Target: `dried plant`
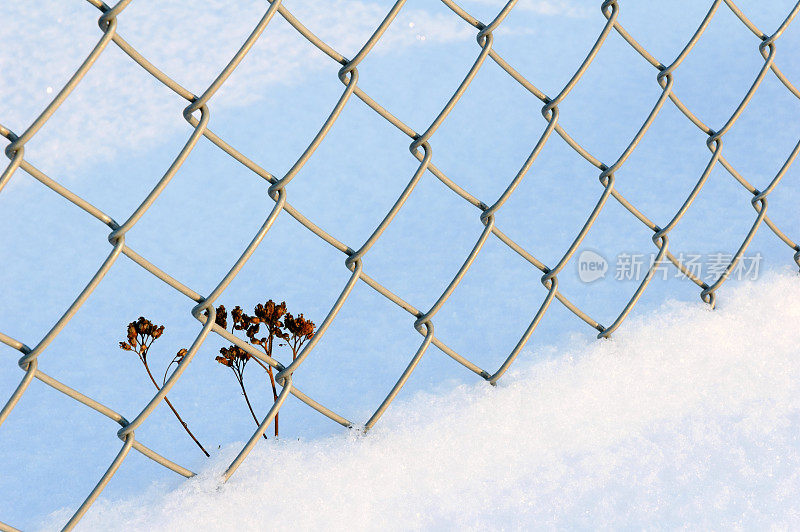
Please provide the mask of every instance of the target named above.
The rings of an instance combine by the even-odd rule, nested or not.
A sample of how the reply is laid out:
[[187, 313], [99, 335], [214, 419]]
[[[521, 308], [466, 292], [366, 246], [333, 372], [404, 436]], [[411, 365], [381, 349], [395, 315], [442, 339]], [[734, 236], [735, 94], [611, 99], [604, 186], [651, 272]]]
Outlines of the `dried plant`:
[[[236, 345], [231, 345], [227, 347], [220, 348], [220, 355], [215, 358], [217, 362], [231, 369], [240, 387], [249, 410], [257, 426], [261, 425], [255, 413], [246, 390], [244, 382], [244, 371], [248, 362], [253, 359], [260, 363], [257, 359], [253, 358], [247, 351]], [[232, 317], [231, 332], [244, 329], [247, 323], [241, 308], [236, 306], [231, 313]], [[223, 304], [216, 308], [216, 316], [215, 323], [224, 329], [227, 329], [227, 311]]]
[[[157, 326], [144, 317], [139, 317], [137, 321], [129, 323], [127, 330], [127, 341], [119, 343], [120, 349], [135, 352], [138, 356], [154, 386], [160, 391], [166, 381], [168, 372], [173, 363], [179, 363], [187, 353], [187, 349], [181, 349], [175, 356], [167, 367], [161, 386], [157, 383], [151, 371], [147, 357], [151, 346], [163, 333], [164, 325]], [[190, 430], [166, 395], [164, 400], [187, 433], [206, 456], [211, 456]]]
[[[231, 312], [231, 332], [243, 331], [251, 344], [260, 347], [268, 357], [275, 359], [275, 347], [281, 345], [288, 346], [292, 352], [292, 360], [295, 360], [305, 342], [313, 337], [315, 325], [301, 314], [295, 317], [287, 311], [286, 302], [277, 304], [271, 299], [263, 304], [256, 305], [251, 316], [247, 314], [237, 305]], [[244, 383], [244, 369], [248, 361], [252, 359], [268, 373], [274, 401], [278, 401], [278, 394], [273, 367], [254, 357], [238, 346], [233, 345], [220, 350], [221, 356], [216, 357], [216, 361], [231, 368], [237, 379], [256, 425], [260, 424], [247, 395]], [[227, 330], [227, 312], [223, 304], [216, 311], [216, 324]], [[274, 420], [274, 431], [276, 438], [280, 432], [277, 413]], [[263, 326], [264, 336], [259, 336]], [[276, 344], [276, 340], [285, 342]]]
[[295, 318], [291, 313], [287, 313], [284, 319], [284, 332], [280, 337], [292, 351], [293, 362], [296, 359], [303, 345], [314, 336], [315, 329], [315, 325], [312, 321], [305, 319], [302, 313]]

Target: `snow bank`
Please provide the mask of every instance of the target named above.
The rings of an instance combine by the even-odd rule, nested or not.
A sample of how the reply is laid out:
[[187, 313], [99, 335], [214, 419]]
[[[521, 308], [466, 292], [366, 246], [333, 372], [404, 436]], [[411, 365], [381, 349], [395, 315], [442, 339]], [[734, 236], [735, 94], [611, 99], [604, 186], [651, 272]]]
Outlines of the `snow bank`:
[[173, 489], [159, 486], [123, 501], [99, 500], [82, 524], [85, 529], [188, 530], [201, 529], [379, 528], [578, 527], [607, 528], [652, 526], [731, 527], [789, 526], [800, 522], [800, 279], [796, 273], [786, 273], [725, 292], [716, 311], [709, 311], [699, 303], [667, 303], [660, 312], [626, 324], [611, 341], [570, 340], [565, 347], [529, 353], [523, 359], [537, 361], [509, 375], [496, 389], [482, 383], [460, 387], [444, 395], [419, 395], [395, 407], [367, 438], [346, 433], [318, 441], [261, 442], [231, 481], [223, 485], [216, 479], [237, 449], [226, 449], [205, 472]]

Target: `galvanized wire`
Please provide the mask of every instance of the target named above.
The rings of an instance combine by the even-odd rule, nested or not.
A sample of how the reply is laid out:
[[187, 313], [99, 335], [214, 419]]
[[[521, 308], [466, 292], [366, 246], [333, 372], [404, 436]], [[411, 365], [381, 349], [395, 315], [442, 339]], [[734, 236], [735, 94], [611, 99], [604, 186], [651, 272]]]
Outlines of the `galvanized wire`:
[[[245, 42], [211, 84], [198, 97], [145, 58], [118, 33], [119, 17], [132, 0], [122, 0], [111, 7], [99, 0], [87, 0], [102, 13], [98, 20], [101, 36], [93, 50], [40, 115], [19, 135], [0, 124], [0, 134], [10, 142], [4, 150], [10, 162], [0, 176], [0, 192], [19, 168], [107, 226], [111, 250], [99, 269], [46, 335], [30, 347], [0, 331], [0, 342], [22, 353], [18, 363], [24, 375], [0, 412], [1, 426], [35, 378], [120, 424], [117, 434], [123, 443], [116, 457], [64, 528], [69, 531], [82, 518], [133, 449], [180, 475], [191, 477], [194, 473], [151, 449], [135, 436], [135, 430], [141, 426], [178, 381], [210, 333], [218, 334], [277, 370], [276, 379], [283, 389], [267, 415], [223, 475], [225, 481], [233, 474], [274, 419], [289, 394], [340, 425], [353, 428], [355, 424], [301, 392], [291, 378], [320, 342], [354, 287], [360, 280], [409, 313], [423, 340], [393, 388], [362, 427], [365, 431], [374, 426], [405, 384], [431, 344], [493, 385], [518, 357], [555, 299], [606, 338], [625, 320], [649, 284], [660, 262], [666, 259], [700, 288], [701, 299], [713, 307], [717, 292], [738, 263], [763, 223], [794, 252], [793, 259], [800, 266], [800, 245], [783, 232], [767, 215], [767, 200], [800, 152], [800, 140], [768, 186], [762, 192], [746, 180], [722, 154], [723, 138], [735, 124], [769, 71], [798, 99], [800, 93], [776, 65], [776, 43], [800, 9], [799, 1], [772, 35], [759, 30], [731, 0], [714, 0], [701, 24], [675, 59], [666, 66], [653, 56], [619, 23], [620, 1], [605, 0], [600, 7], [606, 21], [595, 42], [566, 85], [551, 99], [494, 50], [495, 32], [518, 1], [510, 0], [488, 25], [475, 18], [453, 0], [441, 0], [455, 14], [477, 30], [478, 56], [444, 107], [422, 133], [416, 132], [358, 87], [358, 68], [403, 8], [406, 0], [397, 0], [375, 31], [353, 58], [349, 60], [306, 28], [279, 0], [269, 0], [270, 6]], [[25, 157], [25, 147], [75, 89], [111, 41], [150, 74], [188, 102], [181, 114], [192, 127], [191, 135], [154, 188], [128, 218], [121, 224], [34, 166]], [[202, 324], [189, 350], [165, 383], [132, 421], [38, 369], [38, 359], [84, 303], [122, 254], [192, 301], [191, 314]], [[208, 296], [199, 294], [127, 246], [125, 236], [159, 197], [203, 136], [269, 184], [267, 191], [275, 204], [257, 234]], [[299, 33], [340, 66], [337, 75], [345, 89], [310, 144], [283, 177], [276, 177], [209, 129], [210, 101], [269, 25], [277, 12]], [[344, 265], [351, 275], [316, 333], [287, 367], [216, 325], [214, 304], [269, 232], [278, 215], [284, 211], [345, 257]], [[353, 249], [307, 218], [288, 201], [289, 186], [315, 152], [353, 95], [410, 138], [410, 153], [420, 162], [402, 193], [366, 241]], [[547, 125], [525, 161], [499, 198], [486, 204], [453, 181], [434, 165], [431, 141], [489, 57], [511, 77], [543, 103], [541, 113]], [[428, 172], [480, 211], [479, 218], [484, 227], [455, 276], [429, 309], [422, 311], [365, 273], [368, 253]], [[464, 277], [488, 239], [494, 236], [540, 271], [546, 295], [522, 336], [498, 369], [486, 370], [449, 347], [434, 334], [434, 319]], [[554, 132], [599, 172], [600, 195], [580, 230], [554, 267], [549, 267], [499, 229], [495, 217], [527, 174]], [[560, 106], [580, 80], [614, 30], [658, 72], [655, 79], [662, 91], [640, 128], [617, 159], [608, 164], [595, 157], [559, 124]], [[602, 325], [573, 303], [558, 289], [558, 279], [610, 198], [614, 199], [650, 230], [658, 255], [633, 295], [609, 327]], [[625, 198], [615, 187], [615, 177], [643, 138], [668, 100], [695, 126], [708, 135], [709, 162], [677, 212], [661, 226]], [[676, 72], [708, 27], [723, 2], [757, 38], [762, 67], [728, 120], [716, 130], [702, 122], [678, 97], [673, 87]], [[753, 196], [751, 202], [756, 214], [753, 225], [723, 272], [710, 286], [699, 278], [669, 250], [669, 234], [685, 215], [718, 163]], [[1, 521], [0, 530], [16, 530]]]

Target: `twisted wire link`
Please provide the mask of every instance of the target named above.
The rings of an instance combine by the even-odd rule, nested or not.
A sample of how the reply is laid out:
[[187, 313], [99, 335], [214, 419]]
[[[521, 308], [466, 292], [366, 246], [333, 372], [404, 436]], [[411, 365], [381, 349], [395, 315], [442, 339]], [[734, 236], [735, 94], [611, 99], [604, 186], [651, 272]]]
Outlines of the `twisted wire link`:
[[[616, 320], [608, 329], [600, 331], [599, 337], [606, 337], [618, 327], [636, 303], [651, 279], [655, 269], [665, 257], [679, 269], [681, 273], [702, 288], [701, 297], [713, 306], [714, 292], [727, 278], [746, 249], [755, 233], [754, 227], [723, 273], [711, 287], [698, 278], [668, 251], [663, 238], [653, 238], [660, 251], [642, 283]], [[716, 134], [703, 123], [680, 101], [672, 90], [672, 72], [683, 60], [705, 30], [721, 2], [715, 1], [690, 41], [684, 48], [672, 65], [666, 67], [656, 60], [615, 21], [613, 26], [627, 42], [660, 71], [657, 80], [667, 96], [697, 126], [710, 135]], [[551, 100], [514, 69], [498, 54], [491, 54], [496, 63], [533, 94], [546, 103]], [[557, 131], [564, 140], [589, 162], [607, 174], [609, 168], [589, 153], [564, 130], [557, 126]], [[661, 229], [616, 191], [612, 190], [611, 195], [631, 213], [657, 234]], [[788, 237], [766, 216], [758, 216], [755, 227], [763, 220], [781, 240], [797, 251], [793, 257], [800, 267], [800, 247]], [[747, 21], [748, 27], [763, 40], [770, 40], [770, 44], [788, 27], [798, 10], [797, 4], [771, 39]], [[753, 187], [719, 153], [719, 160], [728, 171], [755, 196], [760, 192]], [[480, 29], [484, 26], [451, 0], [441, 0], [470, 24]], [[800, 95], [774, 63], [770, 61], [763, 51], [766, 45], [761, 45], [760, 50], [767, 61], [769, 67], [795, 96]], [[726, 130], [730, 128], [749, 102], [761, 80], [757, 80], [726, 126]], [[731, 0], [725, 2], [742, 21], [747, 20]], [[795, 151], [787, 160], [776, 181], [785, 173], [795, 156]], [[613, 14], [605, 3], [602, 10], [608, 20]], [[628, 149], [635, 147], [636, 139]], [[605, 184], [601, 173], [601, 183]], [[628, 156], [624, 154], [620, 161]]]
[[[194, 473], [147, 447], [134, 434], [175, 385], [212, 331], [277, 370], [276, 379], [282, 390], [263, 421], [225, 471], [222, 480], [230, 478], [273, 421], [290, 394], [338, 424], [351, 428], [355, 424], [301, 392], [292, 381], [294, 373], [319, 343], [359, 280], [416, 318], [412, 325], [424, 338], [397, 382], [362, 428], [372, 428], [404, 386], [431, 344], [494, 386], [514, 361], [555, 299], [605, 338], [620, 326], [645, 291], [659, 263], [665, 258], [701, 289], [701, 298], [713, 307], [717, 289], [725, 282], [763, 223], [794, 252], [794, 261], [800, 266], [800, 247], [767, 216], [767, 201], [800, 152], [800, 140], [763, 192], [748, 182], [721, 153], [723, 136], [732, 129], [770, 70], [797, 99], [800, 92], [775, 64], [776, 42], [800, 10], [799, 1], [771, 36], [754, 25], [732, 0], [714, 0], [702, 22], [670, 65], [660, 63], [619, 24], [619, 0], [605, 0], [600, 7], [606, 22], [578, 68], [556, 96], [549, 98], [494, 50], [494, 34], [518, 2], [509, 0], [490, 23], [484, 24], [452, 0], [441, 0], [450, 10], [474, 28], [480, 52], [449, 100], [421, 134], [413, 129], [358, 87], [358, 65], [367, 57], [403, 8], [406, 0], [397, 0], [354, 58], [348, 59], [309, 30], [278, 0], [273, 1], [240, 48], [200, 96], [179, 84], [138, 52], [118, 33], [118, 17], [132, 0], [121, 0], [112, 7], [99, 0], [86, 0], [101, 12], [98, 23], [103, 35], [66, 84], [20, 136], [0, 123], [0, 134], [9, 141], [4, 151], [10, 161], [0, 176], [0, 192], [19, 168], [109, 228], [110, 252], [89, 281], [51, 329], [32, 348], [0, 331], [0, 342], [23, 354], [17, 363], [25, 374], [0, 412], [0, 427], [14, 409], [34, 378], [118, 423], [122, 447], [99, 481], [64, 527], [71, 530], [89, 509], [133, 449], [180, 475], [191, 477]], [[63, 104], [111, 41], [144, 70], [188, 102], [181, 114], [193, 129], [187, 141], [155, 186], [122, 224], [38, 169], [25, 156], [25, 146]], [[121, 253], [193, 302], [190, 313], [202, 326], [189, 350], [159, 390], [131, 422], [107, 406], [39, 370], [37, 359], [80, 309], [116, 261]], [[249, 244], [208, 296], [202, 296], [133, 250], [124, 238], [158, 199], [203, 136], [228, 155], [269, 183], [267, 193], [275, 204]], [[345, 88], [314, 138], [284, 176], [278, 178], [209, 129], [211, 100], [259, 39], [277, 12], [310, 43], [340, 65], [337, 76]], [[215, 324], [215, 303], [268, 234], [278, 216], [284, 211], [322, 240], [345, 255], [345, 267], [352, 273], [315, 335], [287, 367]], [[408, 150], [420, 163], [402, 192], [368, 239], [357, 250], [346, 245], [293, 207], [288, 200], [288, 187], [321, 144], [353, 95], [412, 140]], [[477, 76], [487, 57], [544, 104], [541, 111], [547, 125], [515, 176], [493, 203], [484, 203], [446, 175], [434, 164], [431, 140]], [[425, 174], [429, 172], [454, 193], [478, 209], [483, 231], [451, 280], [427, 312], [417, 308], [364, 271], [364, 258], [396, 216]], [[463, 279], [488, 239], [492, 235], [540, 271], [546, 296], [518, 342], [495, 373], [488, 372], [448, 346], [435, 335], [433, 320]], [[531, 169], [554, 131], [579, 155], [598, 170], [602, 193], [575, 238], [552, 269], [498, 228], [495, 217]], [[613, 164], [605, 164], [589, 152], [559, 124], [559, 108], [592, 63], [613, 29], [657, 71], [656, 80], [662, 91], [635, 135]], [[610, 326], [604, 327], [571, 301], [558, 289], [558, 274], [565, 268], [611, 197], [653, 232], [652, 239], [659, 252], [638, 288]], [[666, 226], [659, 226], [615, 189], [615, 176], [646, 134], [668, 99], [697, 127], [706, 134], [711, 157], [692, 191]], [[674, 94], [674, 73], [706, 30], [723, 2], [760, 41], [758, 51], [765, 60], [754, 81], [724, 125], [717, 132], [705, 124]], [[754, 196], [749, 200], [756, 213], [755, 221], [726, 268], [710, 286], [697, 277], [669, 250], [668, 233], [681, 221], [717, 163]], [[1, 521], [0, 530], [17, 530]]]

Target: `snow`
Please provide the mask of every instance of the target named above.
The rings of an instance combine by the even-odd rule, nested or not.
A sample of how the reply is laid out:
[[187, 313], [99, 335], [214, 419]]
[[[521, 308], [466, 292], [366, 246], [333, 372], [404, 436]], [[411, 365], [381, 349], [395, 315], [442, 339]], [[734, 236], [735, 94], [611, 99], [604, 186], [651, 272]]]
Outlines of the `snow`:
[[[47, 155], [37, 157], [40, 163], [78, 170], [87, 163], [86, 158], [73, 158], [69, 152], [82, 151], [87, 144], [104, 144], [107, 148], [89, 156], [91, 161], [108, 160], [133, 147], [150, 149], [166, 129], [157, 116], [171, 114], [179, 100], [144, 76], [140, 77], [130, 58], [113, 47], [101, 57], [99, 67], [84, 79], [79, 90], [70, 97], [64, 127], [84, 129], [83, 138], [46, 134], [40, 141]], [[230, 59], [231, 54], [242, 44], [263, 14], [264, 6], [259, 2], [231, 2], [208, 0], [190, 16], [186, 16], [186, 4], [175, 0], [159, 3], [157, 10], [152, 3], [134, 2], [125, 12], [125, 22], [118, 32], [179, 83], [191, 88], [208, 86]], [[13, 2], [0, 7], [3, 18], [18, 22], [0, 27], [0, 39], [7, 48], [3, 57], [25, 57], [36, 62], [36, 69], [19, 71], [9, 64], [6, 81], [0, 88], [0, 98], [6, 105], [3, 121], [6, 126], [22, 131], [51, 99], [34, 89], [56, 82], [62, 86], [101, 35], [95, 21], [101, 12], [87, 2], [50, 2], [44, 11], [31, 12], [23, 2]], [[265, 97], [261, 87], [278, 83], [299, 83], [308, 79], [310, 73], [328, 64], [318, 60], [316, 49], [303, 44], [289, 25], [278, 17], [270, 27], [269, 37], [259, 41], [238, 73], [239, 82], [224, 87], [215, 107], [243, 108], [257, 103]], [[297, 16], [338, 49], [351, 50], [361, 45], [385, 15], [385, 9], [377, 3], [348, 0], [329, 0], [324, 10], [301, 4], [295, 10]], [[386, 37], [388, 46], [401, 49], [413, 44], [414, 31], [403, 31], [404, 20], [418, 20], [416, 32], [427, 31], [436, 42], [466, 41], [473, 33], [456, 19], [422, 9], [405, 10]], [[98, 100], [91, 93], [111, 86], [115, 87], [115, 98]], [[185, 126], [176, 120], [166, 131], [179, 133]], [[170, 20], [170, 32], [163, 32], [163, 20]], [[36, 34], [47, 35], [46, 39], [34, 40]], [[137, 128], [128, 129], [129, 122], [136, 122]], [[87, 118], [94, 126], [86, 129]]]
[[[485, 528], [633, 528], [748, 529], [791, 528], [800, 520], [800, 346], [797, 341], [797, 325], [800, 321], [800, 276], [788, 272], [734, 290], [719, 309], [711, 312], [700, 303], [668, 303], [657, 313], [638, 319], [610, 341], [567, 342], [556, 348], [558, 358], [527, 364], [495, 388], [486, 384], [462, 385], [444, 394], [421, 393], [397, 406], [380, 426], [364, 437], [355, 432], [309, 441], [284, 440], [260, 445], [228, 484], [220, 484], [219, 476], [237, 449], [235, 444], [225, 449], [196, 477], [173, 489], [155, 485], [145, 493], [113, 501], [101, 500], [84, 522], [85, 529], [168, 530], [350, 529]], [[534, 361], [550, 357], [535, 351], [526, 357]]]
[[[796, 500], [797, 279], [792, 250], [762, 225], [745, 256], [762, 258], [755, 283], [732, 278], [719, 289], [715, 313], [701, 305], [696, 284], [659, 272], [611, 341], [595, 341], [596, 332], [555, 301], [510, 371], [494, 389], [432, 346], [372, 434], [357, 437], [290, 396], [280, 413], [281, 440], [259, 443], [229, 484], [218, 486], [218, 473], [255, 428], [234, 379], [214, 358], [224, 343], [212, 334], [168, 397], [213, 456], [209, 462], [161, 404], [136, 432], [137, 439], [200, 475], [190, 482], [132, 451], [86, 518], [87, 527], [208, 528], [338, 524], [393, 528], [563, 525], [619, 527], [791, 524]], [[180, 113], [187, 105], [111, 44], [68, 99], [25, 147], [26, 160], [118, 221], [127, 219], [162, 176], [192, 131]], [[108, 228], [19, 170], [0, 194], [0, 332], [35, 346], [67, 308], [109, 254]], [[240, 255], [273, 206], [264, 181], [202, 138], [164, 192], [125, 237], [128, 246], [200, 294], [208, 294]], [[63, 331], [38, 358], [40, 370], [133, 420], [155, 393], [135, 356], [117, 349], [128, 322], [142, 315], [167, 328], [149, 356], [158, 372], [200, 331], [189, 301], [123, 255]], [[120, 449], [117, 424], [35, 380], [0, 429], [0, 521], [25, 529], [60, 527], [85, 498]], [[292, 167], [342, 94], [339, 67], [277, 17], [210, 103], [210, 129], [276, 176]], [[393, 204], [417, 168], [407, 137], [353, 97], [314, 155], [286, 190], [290, 204], [342, 242], [357, 250]], [[299, 389], [357, 424], [366, 421], [392, 387], [422, 341], [409, 314], [359, 282], [320, 343], [293, 376]], [[427, 129], [480, 53], [475, 31], [440, 2], [408, 0], [395, 23], [359, 67], [359, 87], [418, 132]], [[431, 141], [434, 163], [459, 185], [489, 205], [500, 196], [543, 132], [542, 103], [489, 59]], [[0, 2], [0, 123], [21, 134], [100, 39], [97, 10], [84, 0], [28, 2]], [[364, 260], [364, 271], [421, 310], [430, 308], [456, 273], [484, 228], [475, 209], [428, 173]], [[546, 296], [539, 271], [492, 236], [434, 321], [437, 338], [482, 367], [494, 371], [511, 351]], [[118, 31], [157, 66], [200, 95], [264, 13], [265, 2], [194, 1], [191, 16], [181, 0], [135, 0], [120, 17]], [[497, 227], [551, 268], [561, 258], [602, 193], [597, 171], [555, 134], [496, 218]], [[580, 81], [560, 106], [560, 125], [609, 166], [619, 157], [661, 94], [654, 69], [613, 31]], [[272, 297], [320, 324], [350, 276], [342, 255], [283, 213], [217, 304], [250, 307]], [[496, 33], [494, 49], [552, 98], [568, 82], [606, 22], [597, 2], [521, 0]], [[631, 156], [615, 174], [616, 189], [662, 228], [679, 208], [710, 158], [705, 135], [668, 102]], [[686, 105], [713, 129], [724, 125], [763, 65], [758, 39], [724, 5], [675, 75], [675, 91]], [[600, 324], [611, 324], [639, 285], [637, 279], [618, 279], [619, 256], [649, 258], [656, 251], [647, 228], [611, 199], [559, 278], [559, 289]], [[770, 73], [724, 140], [724, 156], [756, 187], [764, 191], [800, 138], [800, 102]], [[737, 250], [756, 218], [749, 193], [718, 165], [685, 216], [670, 234], [670, 250], [677, 256], [731, 254]], [[665, 65], [679, 53], [709, 9], [705, 2], [675, 0], [668, 2], [620, 1], [620, 23]], [[347, 57], [353, 57], [392, 4], [382, 0], [284, 0], [285, 7]], [[769, 197], [769, 216], [791, 239], [800, 240], [800, 163], [795, 163]], [[736, 3], [766, 33], [778, 27], [795, 2], [743, 0]], [[797, 86], [800, 22], [781, 35], [774, 61]], [[18, 352], [0, 344], [0, 404], [19, 384]], [[256, 413], [265, 415], [272, 395], [256, 371], [245, 376]], [[493, 19], [503, 0], [463, 0], [462, 5], [484, 22]], [[576, 268], [582, 257], [607, 264], [587, 278]]]

